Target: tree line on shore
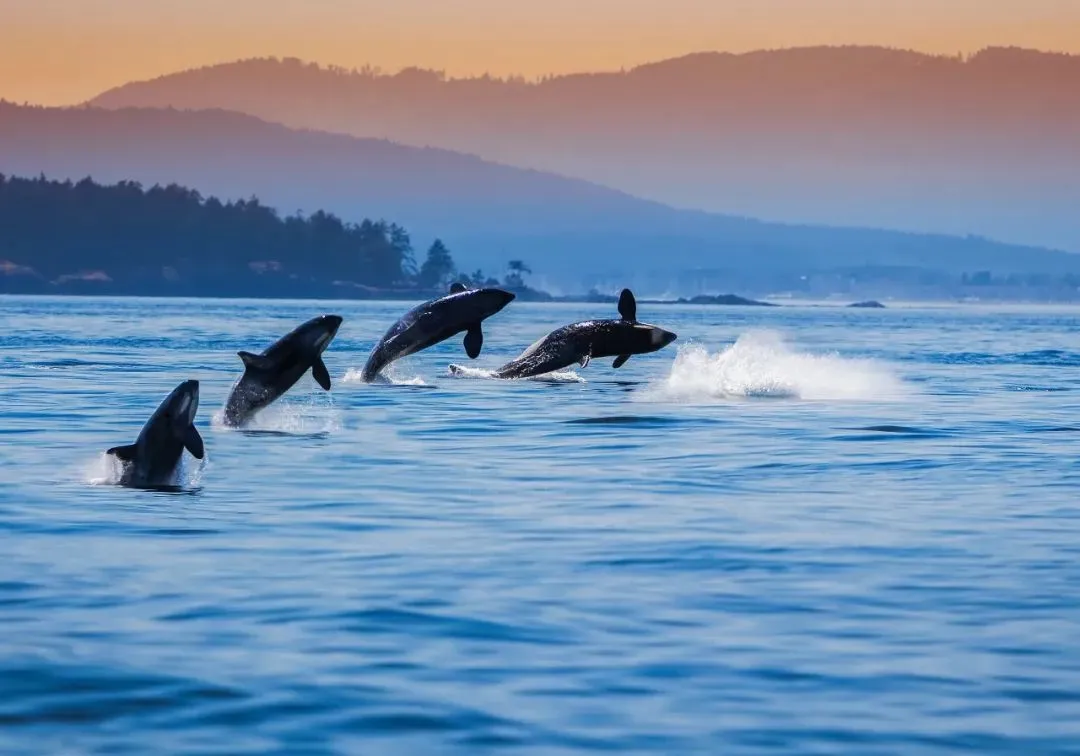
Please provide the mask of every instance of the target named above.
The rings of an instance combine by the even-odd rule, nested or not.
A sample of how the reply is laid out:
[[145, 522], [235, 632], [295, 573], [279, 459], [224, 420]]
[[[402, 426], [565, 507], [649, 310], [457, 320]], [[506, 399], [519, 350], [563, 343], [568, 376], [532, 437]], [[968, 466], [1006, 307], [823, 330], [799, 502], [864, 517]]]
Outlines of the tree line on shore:
[[502, 282], [480, 270], [460, 274], [449, 248], [436, 238], [418, 266], [409, 233], [400, 225], [380, 219], [352, 223], [320, 210], [305, 216], [299, 212], [284, 217], [254, 197], [224, 202], [176, 184], [146, 188], [132, 180], [104, 186], [88, 178], [78, 181], [0, 176], [0, 280], [23, 278], [41, 282], [106, 281], [120, 284], [186, 282], [191, 284], [238, 277], [253, 286], [255, 278], [290, 282], [300, 290], [312, 283], [356, 286], [380, 290], [441, 288], [456, 280], [475, 285], [502, 285], [523, 289], [529, 268], [520, 260], [511, 261]]

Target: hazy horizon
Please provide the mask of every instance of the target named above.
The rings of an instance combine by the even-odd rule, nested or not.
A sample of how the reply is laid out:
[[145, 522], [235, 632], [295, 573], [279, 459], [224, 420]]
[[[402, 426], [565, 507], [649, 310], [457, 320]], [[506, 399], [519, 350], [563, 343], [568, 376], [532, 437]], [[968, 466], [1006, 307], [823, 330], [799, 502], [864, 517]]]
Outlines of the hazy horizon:
[[540, 76], [617, 70], [700, 52], [740, 52], [798, 47], [854, 45], [879, 46], [936, 54], [972, 53], [989, 46], [1015, 46], [1054, 52], [1080, 53], [1080, 5], [1048, 0], [974, 2], [826, 0], [812, 4], [791, 0], [742, 0], [719, 5], [701, 0], [674, 0], [661, 6], [625, 5], [606, 0], [507, 7], [489, 0], [467, 0], [451, 9], [430, 1], [340, 3], [332, 0], [295, 3], [284, 0], [256, 3], [251, 0], [196, 0], [179, 7], [150, 6], [131, 0], [97, 0], [74, 7], [59, 0], [40, 0], [32, 5], [0, 0], [0, 98], [46, 105], [75, 105], [117, 85], [199, 67], [255, 57], [292, 57], [349, 68], [370, 65], [393, 71], [412, 66], [445, 71], [449, 76], [498, 75]]
[[[0, 0], [0, 97], [15, 103], [160, 109], [112, 116], [7, 111], [6, 119], [24, 122], [26, 144], [3, 144], [6, 165], [34, 175], [47, 169], [78, 178], [88, 168], [111, 180], [178, 181], [201, 191], [256, 194], [280, 208], [375, 213], [415, 228], [420, 238], [446, 237], [470, 259], [487, 264], [511, 250], [566, 265], [588, 254], [596, 276], [652, 263], [661, 249], [668, 265], [705, 266], [740, 255], [760, 261], [759, 241], [775, 251], [777, 265], [923, 264], [940, 265], [899, 235], [857, 238], [842, 229], [880, 229], [949, 236], [967, 271], [983, 268], [993, 247], [981, 239], [1080, 252], [1080, 229], [1074, 212], [1080, 188], [1080, 8], [1051, 0], [1017, 3], [762, 0], [714, 5], [695, 0], [674, 0], [662, 8], [620, 5], [608, 0], [496, 8], [491, 0], [467, 0], [450, 11], [427, 0], [389, 6], [373, 2], [194, 1], [179, 7], [142, 6], [130, 0], [94, 0], [74, 8], [54, 0], [15, 10], [12, 0]], [[355, 70], [392, 74], [404, 69], [442, 72], [380, 77], [343, 75]], [[840, 261], [831, 234], [810, 227], [834, 229], [845, 240]], [[215, 110], [255, 116], [261, 123], [211, 114]]]
[[288, 126], [446, 149], [505, 164], [575, 177], [675, 207], [789, 222], [982, 235], [1000, 240], [1080, 251], [1080, 232], [1073, 209], [1078, 198], [1080, 101], [1080, 57], [998, 48], [961, 58], [864, 47], [836, 47], [683, 57], [607, 75], [555, 77], [533, 85], [480, 80], [462, 81], [419, 74], [376, 78], [279, 58], [251, 60], [192, 70], [110, 90], [91, 101], [98, 106], [235, 110]]

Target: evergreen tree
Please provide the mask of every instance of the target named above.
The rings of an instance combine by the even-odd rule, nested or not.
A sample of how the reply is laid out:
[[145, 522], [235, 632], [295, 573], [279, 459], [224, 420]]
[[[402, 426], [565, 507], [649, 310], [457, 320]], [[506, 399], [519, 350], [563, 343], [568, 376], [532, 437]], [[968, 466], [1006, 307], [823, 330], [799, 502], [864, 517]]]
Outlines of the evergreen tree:
[[510, 288], [525, 288], [524, 275], [532, 273], [531, 269], [521, 260], [511, 260], [508, 265], [508, 272], [504, 279], [504, 284]]
[[123, 181], [107, 187], [87, 178], [74, 182], [0, 176], [0, 262], [46, 283], [74, 273], [101, 271], [118, 284], [159, 281], [167, 267], [177, 279], [213, 288], [254, 275], [278, 274], [283, 282], [348, 282], [387, 288], [415, 276], [410, 236], [403, 227], [383, 221], [365, 220], [359, 224], [346, 223], [334, 215], [320, 210], [306, 218], [298, 213], [284, 218], [255, 198], [224, 202], [175, 184], [145, 188], [135, 181]]
[[428, 250], [427, 257], [420, 269], [417, 279], [418, 284], [426, 288], [437, 288], [445, 286], [456, 275], [456, 267], [450, 253], [441, 240], [436, 239]]

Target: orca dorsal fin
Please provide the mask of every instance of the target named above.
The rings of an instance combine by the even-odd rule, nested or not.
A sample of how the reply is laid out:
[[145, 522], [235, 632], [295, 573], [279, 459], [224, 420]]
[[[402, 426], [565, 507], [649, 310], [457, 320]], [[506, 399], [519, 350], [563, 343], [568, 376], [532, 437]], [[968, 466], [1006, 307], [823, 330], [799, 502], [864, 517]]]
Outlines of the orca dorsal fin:
[[453, 294], [460, 293], [468, 290], [469, 288], [467, 285], [461, 282], [455, 282], [450, 285], [450, 293]]
[[110, 448], [105, 454], [114, 456], [124, 462], [132, 462], [136, 458], [137, 448], [136, 444], [121, 446]]
[[246, 368], [256, 370], [266, 371], [271, 369], [273, 365], [272, 361], [263, 356], [257, 355], [244, 351], [239, 351], [238, 355]]
[[480, 322], [471, 325], [464, 338], [464, 346], [466, 353], [470, 359], [475, 359], [480, 355], [483, 342], [483, 335]]
[[631, 322], [636, 322], [636, 300], [633, 294], [628, 288], [624, 288], [621, 293], [618, 304], [618, 310], [622, 319]]
[[321, 357], [317, 357], [314, 361], [311, 368], [313, 379], [326, 391], [331, 390], [331, 382], [328, 370]]
[[630, 354], [624, 354], [618, 356], [613, 363], [613, 368], [617, 369], [624, 365], [631, 356]]
[[200, 460], [204, 458], [205, 452], [204, 444], [202, 439], [196, 428], [193, 425], [188, 427], [183, 436], [183, 443], [185, 447], [195, 458]]

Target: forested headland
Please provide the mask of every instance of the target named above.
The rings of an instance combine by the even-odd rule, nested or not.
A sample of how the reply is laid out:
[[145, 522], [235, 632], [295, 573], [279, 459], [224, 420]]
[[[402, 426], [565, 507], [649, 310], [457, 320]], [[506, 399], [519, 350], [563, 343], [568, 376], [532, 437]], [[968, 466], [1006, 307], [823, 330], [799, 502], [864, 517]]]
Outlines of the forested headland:
[[538, 295], [525, 287], [523, 276], [529, 269], [522, 261], [511, 261], [502, 281], [478, 271], [467, 274], [458, 271], [450, 250], [437, 239], [418, 262], [409, 233], [402, 226], [381, 219], [350, 223], [324, 211], [284, 216], [255, 198], [224, 201], [175, 184], [145, 188], [132, 180], [104, 186], [88, 178], [75, 182], [0, 176], [0, 293], [77, 293], [220, 296], [262, 296], [413, 297], [442, 290], [455, 279], [474, 284], [500, 284]]

